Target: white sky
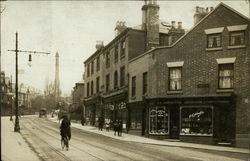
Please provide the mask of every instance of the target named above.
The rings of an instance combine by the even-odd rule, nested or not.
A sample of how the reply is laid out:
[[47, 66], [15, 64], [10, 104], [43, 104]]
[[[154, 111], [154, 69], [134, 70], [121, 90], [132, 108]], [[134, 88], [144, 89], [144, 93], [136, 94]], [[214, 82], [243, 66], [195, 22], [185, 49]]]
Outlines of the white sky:
[[[50, 56], [35, 55], [31, 56], [33, 60], [31, 68], [27, 65], [28, 61], [28, 53], [20, 53], [19, 58], [19, 69], [23, 69], [24, 73], [19, 75], [19, 83], [23, 83], [39, 89], [43, 90], [47, 79], [54, 81], [55, 59], [55, 54], [58, 50], [60, 57], [60, 81], [61, 89], [64, 94], [69, 94], [76, 82], [81, 81], [84, 68], [83, 61], [95, 52], [95, 45], [97, 40], [103, 40], [105, 45], [114, 38], [114, 31], [116, 20], [125, 21], [128, 27], [136, 26], [141, 24], [141, 8], [144, 2], [142, 1], [7, 1], [2, 3], [6, 8], [1, 15], [1, 26], [2, 68], [5, 72], [7, 76], [13, 75], [13, 82], [15, 78], [15, 54], [6, 50], [11, 49], [15, 49], [15, 32], [17, 31], [19, 35], [19, 50], [26, 50], [51, 52]], [[195, 11], [195, 6], [206, 7], [216, 7], [221, 1], [194, 1], [158, 1], [160, 8], [160, 19], [169, 22], [173, 20], [183, 22], [183, 28], [190, 29], [193, 25], [193, 15]], [[223, 2], [248, 17], [249, 17], [249, 3], [247, 0], [239, 1], [228, 1]]]

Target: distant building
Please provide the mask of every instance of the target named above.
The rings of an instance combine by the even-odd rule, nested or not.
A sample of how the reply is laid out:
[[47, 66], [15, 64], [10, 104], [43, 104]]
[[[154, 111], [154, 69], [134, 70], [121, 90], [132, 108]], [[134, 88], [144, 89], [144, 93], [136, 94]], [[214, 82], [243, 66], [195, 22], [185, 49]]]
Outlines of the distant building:
[[249, 147], [249, 134], [250, 126], [249, 122], [250, 78], [249, 31], [249, 19], [225, 4], [221, 3], [216, 8], [204, 9], [197, 7], [195, 15], [195, 25], [191, 30], [170, 46], [158, 47], [139, 56], [129, 61], [128, 71], [130, 76], [129, 79], [129, 91], [128, 100], [130, 109], [132, 110], [130, 118], [131, 128], [136, 129], [143, 135], [153, 138], [163, 139], [167, 138], [174, 139], [178, 139], [182, 141], [209, 144], [228, 144], [232, 146], [243, 147]]

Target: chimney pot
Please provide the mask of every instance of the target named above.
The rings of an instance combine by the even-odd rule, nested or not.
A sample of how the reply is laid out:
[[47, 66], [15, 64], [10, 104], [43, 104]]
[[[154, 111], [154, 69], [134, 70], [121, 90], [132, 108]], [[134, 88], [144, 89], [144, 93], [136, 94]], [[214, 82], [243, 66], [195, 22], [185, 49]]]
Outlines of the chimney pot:
[[172, 25], [172, 28], [175, 28], [175, 21], [171, 21]]
[[209, 8], [207, 7], [206, 9], [206, 13], [208, 13], [209, 12]]
[[213, 7], [210, 7], [210, 12], [213, 11]]
[[199, 6], [196, 6], [196, 13], [200, 12], [199, 11]]

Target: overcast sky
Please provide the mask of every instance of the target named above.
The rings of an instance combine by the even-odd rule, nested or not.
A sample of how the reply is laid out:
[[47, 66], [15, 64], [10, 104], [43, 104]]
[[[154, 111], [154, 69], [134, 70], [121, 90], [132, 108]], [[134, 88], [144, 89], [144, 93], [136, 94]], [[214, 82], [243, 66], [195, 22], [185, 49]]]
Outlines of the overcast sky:
[[[48, 56], [38, 55], [32, 55], [32, 66], [28, 67], [28, 54], [24, 53], [20, 53], [19, 58], [19, 69], [23, 69], [24, 73], [19, 75], [19, 83], [23, 83], [37, 88], [42, 90], [44, 89], [46, 80], [54, 81], [55, 73], [55, 53], [58, 52], [60, 56], [60, 85], [61, 89], [64, 94], [69, 94], [76, 82], [81, 81], [84, 69], [83, 61], [95, 52], [95, 45], [97, 40], [103, 40], [105, 45], [114, 38], [114, 31], [116, 20], [125, 21], [128, 27], [132, 27], [141, 24], [141, 8], [144, 2], [142, 1], [7, 1], [2, 3], [5, 9], [1, 16], [1, 25], [2, 29], [1, 34], [2, 60], [2, 70], [4, 70], [7, 76], [13, 75], [13, 79], [15, 79], [15, 54], [6, 50], [11, 49], [15, 49], [15, 32], [17, 31], [19, 35], [19, 50], [27, 50], [48, 52], [52, 53]], [[160, 8], [159, 19], [169, 22], [173, 20], [183, 22], [183, 28], [190, 29], [193, 25], [193, 17], [195, 10], [195, 6], [206, 7], [216, 7], [221, 1], [158, 1]], [[248, 17], [249, 17], [249, 4], [246, 0], [238, 1], [223, 1], [226, 4]]]

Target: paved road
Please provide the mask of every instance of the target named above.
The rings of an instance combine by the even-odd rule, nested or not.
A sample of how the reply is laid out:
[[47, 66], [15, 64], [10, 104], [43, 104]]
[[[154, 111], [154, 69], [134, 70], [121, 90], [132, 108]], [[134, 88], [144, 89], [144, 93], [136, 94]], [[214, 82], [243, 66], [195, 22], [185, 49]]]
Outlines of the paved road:
[[204, 161], [221, 161], [230, 161], [247, 160], [248, 156], [245, 154], [201, 151], [192, 149], [173, 147], [161, 146], [128, 142], [123, 141], [100, 135], [84, 131], [76, 128], [72, 128], [72, 138], [70, 141], [70, 147], [69, 151], [61, 150], [59, 128], [59, 124], [48, 120], [43, 118], [39, 118], [36, 116], [32, 117], [27, 117], [21, 118], [21, 133], [22, 135], [41, 160], [50, 161], [54, 160], [63, 161], [75, 160], [78, 161], [125, 161], [129, 160], [150, 161]]

